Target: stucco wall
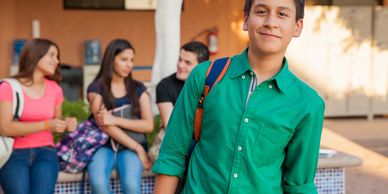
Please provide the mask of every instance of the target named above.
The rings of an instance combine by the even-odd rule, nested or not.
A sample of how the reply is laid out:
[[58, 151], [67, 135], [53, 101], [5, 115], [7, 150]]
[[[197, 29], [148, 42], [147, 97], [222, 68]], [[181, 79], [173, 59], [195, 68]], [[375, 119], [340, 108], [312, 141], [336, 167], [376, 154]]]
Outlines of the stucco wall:
[[[111, 39], [118, 38], [125, 38], [130, 40], [133, 44], [136, 50], [136, 59], [135, 63], [138, 65], [152, 65], [155, 49], [154, 15], [154, 11], [80, 10], [63, 10], [63, 0], [1, 0], [0, 5], [0, 39], [1, 43], [0, 50], [0, 56], [2, 60], [0, 67], [1, 72], [0, 77], [8, 76], [9, 65], [12, 63], [11, 57], [12, 53], [12, 40], [21, 38], [32, 39], [32, 20], [37, 19], [40, 23], [40, 27], [41, 37], [51, 39], [59, 45], [61, 50], [61, 62], [75, 66], [82, 66], [84, 63], [83, 56], [84, 58], [83, 44], [86, 39], [100, 39], [103, 50]], [[243, 0], [185, 0], [182, 15], [182, 31], [181, 42], [183, 43], [190, 40], [200, 32], [212, 26], [216, 26], [220, 29], [219, 34], [219, 53], [212, 57], [230, 55], [239, 52], [245, 47], [247, 41], [242, 41], [236, 31], [241, 29], [240, 23], [242, 18], [242, 12]], [[197, 40], [206, 41], [206, 34], [197, 37]]]

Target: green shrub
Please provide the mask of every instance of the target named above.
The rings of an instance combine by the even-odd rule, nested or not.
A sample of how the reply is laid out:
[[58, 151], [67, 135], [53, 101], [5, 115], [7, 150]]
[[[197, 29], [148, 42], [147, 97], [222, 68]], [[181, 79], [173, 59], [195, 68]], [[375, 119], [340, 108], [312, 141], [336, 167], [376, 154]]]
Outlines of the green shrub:
[[[80, 100], [74, 101], [70, 101], [65, 99], [65, 100], [62, 105], [62, 114], [63, 118], [70, 117], [76, 117], [79, 123], [87, 119], [90, 115], [90, 110], [89, 112], [88, 106], [84, 101]], [[155, 115], [154, 118], [154, 128], [152, 132], [148, 134], [147, 135], [147, 143], [150, 147], [151, 146], [155, 136], [156, 136], [161, 128], [161, 119], [159, 115]], [[59, 141], [64, 135], [66, 133], [54, 133], [54, 139], [55, 143]]]
[[[89, 117], [90, 113], [88, 106], [83, 100], [71, 101], [65, 99], [62, 105], [62, 116], [63, 118], [70, 117], [75, 117], [79, 123], [85, 120]], [[54, 137], [54, 141], [55, 143], [59, 141], [66, 133], [67, 132], [63, 133], [53, 133]]]
[[162, 124], [161, 120], [160, 115], [155, 115], [154, 118], [154, 128], [152, 132], [147, 134], [147, 143], [149, 147], [151, 146], [155, 136], [156, 136], [161, 128], [161, 122]]
[[69, 117], [73, 117], [77, 118], [78, 122], [81, 122], [85, 120], [89, 117], [90, 113], [89, 108], [88, 110], [88, 105], [82, 100], [73, 101], [65, 100], [62, 105], [62, 115], [64, 118]]

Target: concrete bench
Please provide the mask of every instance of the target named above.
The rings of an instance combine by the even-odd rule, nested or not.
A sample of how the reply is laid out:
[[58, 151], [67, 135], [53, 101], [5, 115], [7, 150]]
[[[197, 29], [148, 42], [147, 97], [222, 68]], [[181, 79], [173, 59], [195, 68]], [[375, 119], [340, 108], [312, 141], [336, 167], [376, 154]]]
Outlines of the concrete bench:
[[[345, 193], [345, 168], [348, 167], [361, 165], [362, 161], [360, 158], [341, 152], [337, 152], [337, 153], [329, 157], [320, 157], [318, 162], [318, 166], [314, 181], [317, 188], [318, 194], [330, 194], [337, 193], [341, 194]], [[81, 190], [82, 178], [82, 173], [76, 174], [72, 174], [61, 172], [60, 171], [59, 175], [55, 190], [55, 194], [79, 194]], [[155, 174], [148, 171], [144, 171], [142, 178], [142, 194], [152, 194], [154, 186], [155, 178]], [[114, 171], [111, 176], [112, 180], [111, 182], [111, 186], [113, 193], [121, 193], [120, 183], [117, 178], [116, 172]], [[84, 189], [85, 193], [90, 193], [90, 189], [89, 185], [86, 180], [84, 183]], [[0, 190], [0, 194], [2, 194], [1, 189]], [[85, 178], [87, 181], [87, 176]]]
[[[81, 193], [82, 183], [82, 179], [83, 173], [72, 174], [63, 172], [60, 172], [59, 174], [57, 183], [55, 189], [55, 194], [77, 194]], [[142, 190], [141, 194], [152, 194], [153, 192], [155, 178], [155, 174], [149, 171], [144, 171], [142, 177], [142, 186], [141, 190]], [[119, 180], [118, 180], [116, 171], [113, 171], [111, 177], [111, 188], [113, 192], [114, 193], [118, 193], [116, 194], [122, 193]], [[83, 186], [85, 194], [91, 193], [89, 183], [88, 185], [87, 176], [86, 174]]]

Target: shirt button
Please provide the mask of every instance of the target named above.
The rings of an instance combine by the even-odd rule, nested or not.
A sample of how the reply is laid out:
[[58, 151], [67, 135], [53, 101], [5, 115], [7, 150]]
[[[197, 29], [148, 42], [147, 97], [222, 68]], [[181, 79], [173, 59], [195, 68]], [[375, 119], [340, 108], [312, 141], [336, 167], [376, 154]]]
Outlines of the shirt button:
[[245, 79], [245, 75], [242, 75], [242, 79]]
[[240, 147], [239, 145], [237, 149], [239, 150], [237, 151], [239, 151], [243, 150], [242, 149], [241, 145]]
[[246, 117], [244, 120], [245, 123], [248, 123], [249, 121], [248, 117], [247, 119]]
[[238, 178], [238, 174], [236, 172], [233, 176], [234, 178]]
[[271, 85], [268, 86], [271, 90], [273, 86]]

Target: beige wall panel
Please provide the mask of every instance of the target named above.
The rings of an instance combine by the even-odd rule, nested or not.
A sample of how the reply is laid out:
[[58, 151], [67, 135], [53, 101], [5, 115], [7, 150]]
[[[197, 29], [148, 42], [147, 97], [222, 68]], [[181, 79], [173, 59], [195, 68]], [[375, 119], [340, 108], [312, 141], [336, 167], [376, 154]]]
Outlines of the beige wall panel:
[[376, 46], [374, 49], [373, 77], [372, 84], [373, 82], [374, 95], [373, 99], [372, 108], [373, 113], [378, 114], [388, 114], [388, 38], [387, 34], [388, 28], [388, 7], [378, 7], [376, 9], [375, 28], [375, 32]]
[[294, 72], [317, 90], [325, 100], [326, 104], [326, 116], [355, 115], [361, 115], [369, 114], [369, 102], [371, 63], [371, 22], [372, 8], [363, 6], [347, 7], [324, 7], [316, 6], [314, 7], [307, 7], [303, 33], [299, 40], [294, 40], [288, 49], [287, 56], [291, 61]]
[[348, 71], [350, 76], [349, 79], [350, 87], [348, 91], [348, 110], [350, 114], [369, 114], [369, 98], [371, 91], [371, 78], [372, 61], [371, 57], [372, 51], [372, 7], [356, 6], [354, 7], [345, 7], [340, 10], [342, 10], [350, 28], [352, 33], [347, 46], [348, 51], [343, 53], [349, 57], [347, 62], [349, 65]]
[[374, 0], [333, 0], [333, 5], [336, 6], [364, 6], [371, 5], [375, 5], [378, 3]]
[[327, 38], [326, 32], [327, 24], [324, 22], [319, 22], [324, 15], [328, 7], [311, 6], [306, 8], [304, 22], [304, 28], [300, 37], [292, 40], [287, 50], [286, 55], [289, 61], [291, 70], [313, 87], [318, 90], [323, 98], [326, 94], [326, 81], [328, 57]]

